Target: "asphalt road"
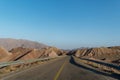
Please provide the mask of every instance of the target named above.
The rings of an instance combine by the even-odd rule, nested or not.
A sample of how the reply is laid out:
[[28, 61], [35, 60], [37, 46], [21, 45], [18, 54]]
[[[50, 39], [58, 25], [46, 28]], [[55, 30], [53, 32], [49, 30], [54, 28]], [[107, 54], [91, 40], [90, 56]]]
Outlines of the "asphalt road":
[[12, 74], [2, 78], [2, 80], [116, 80], [110, 77], [111, 76], [106, 76], [101, 73], [97, 73], [94, 71], [91, 70], [93, 69], [86, 68], [86, 66], [82, 64], [78, 65], [75, 62], [70, 56], [66, 56], [68, 57], [61, 58], [53, 61], [49, 61], [48, 63], [42, 64], [38, 66], [36, 66], [32, 68], [22, 71]]

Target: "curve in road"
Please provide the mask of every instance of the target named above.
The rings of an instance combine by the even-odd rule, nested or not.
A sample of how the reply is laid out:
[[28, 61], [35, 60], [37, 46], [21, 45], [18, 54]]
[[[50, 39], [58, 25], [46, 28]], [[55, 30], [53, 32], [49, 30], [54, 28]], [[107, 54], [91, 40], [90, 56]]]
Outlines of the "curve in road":
[[[66, 57], [64, 57], [53, 61], [47, 62], [49, 63], [42, 64], [40, 65], [26, 70], [12, 74], [2, 78], [2, 80], [117, 80], [111, 77], [100, 74], [98, 74], [90, 70], [88, 70], [82, 67], [75, 65], [75, 62], [72, 57], [68, 56]], [[82, 64], [81, 64], [79, 65], [86, 66]]]

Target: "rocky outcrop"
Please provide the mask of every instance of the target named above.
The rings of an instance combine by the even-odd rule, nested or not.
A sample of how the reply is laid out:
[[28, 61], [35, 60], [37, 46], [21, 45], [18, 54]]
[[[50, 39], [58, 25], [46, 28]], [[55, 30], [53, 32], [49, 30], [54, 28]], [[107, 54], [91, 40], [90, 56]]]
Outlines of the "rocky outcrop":
[[[10, 55], [6, 55], [3, 57], [1, 57], [0, 62], [12, 61], [21, 60], [27, 60], [40, 58], [47, 57], [55, 57], [65, 54], [65, 52], [61, 50], [54, 47], [48, 47], [40, 49], [35, 49], [27, 48], [17, 47], [19, 48], [15, 48], [10, 51], [11, 52], [6, 51], [6, 54], [10, 53], [8, 54]], [[4, 48], [3, 50], [5, 50]]]
[[71, 52], [73, 53], [69, 53], [75, 55], [77, 57], [84, 57], [95, 58], [103, 60], [109, 60], [107, 61], [119, 59], [120, 55], [120, 47], [102, 47], [98, 48], [90, 48], [78, 49]]

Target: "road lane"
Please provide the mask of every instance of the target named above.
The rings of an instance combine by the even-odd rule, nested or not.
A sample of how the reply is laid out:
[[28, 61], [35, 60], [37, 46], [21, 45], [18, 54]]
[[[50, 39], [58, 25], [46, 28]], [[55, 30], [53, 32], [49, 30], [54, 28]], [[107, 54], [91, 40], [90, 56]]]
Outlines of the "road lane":
[[51, 62], [47, 63], [49, 64], [44, 64], [36, 67], [34, 68], [29, 69], [24, 71], [19, 72], [12, 75], [7, 76], [1, 79], [4, 80], [53, 80], [54, 74], [56, 74], [60, 67], [64, 62], [66, 58], [60, 58], [62, 59], [55, 60]]
[[58, 80], [115, 80], [113, 78], [107, 77], [100, 74], [97, 74], [91, 71], [85, 69], [80, 66], [79, 67], [75, 65], [73, 59], [69, 59], [69, 61], [68, 59], [63, 70], [61, 73], [61, 75], [60, 75]]
[[65, 61], [59, 70], [56, 74], [56, 75], [54, 79], [54, 80], [58, 80], [59, 77], [66, 63], [66, 61]]
[[79, 66], [76, 66], [74, 63], [73, 59], [69, 56], [67, 57], [65, 57], [58, 60], [53, 61], [49, 63], [38, 66], [31, 69], [27, 70], [11, 75], [8, 76], [3, 78], [2, 80], [114, 80], [116, 79], [110, 78], [110, 77], [99, 74], [97, 74], [91, 71], [85, 69]]

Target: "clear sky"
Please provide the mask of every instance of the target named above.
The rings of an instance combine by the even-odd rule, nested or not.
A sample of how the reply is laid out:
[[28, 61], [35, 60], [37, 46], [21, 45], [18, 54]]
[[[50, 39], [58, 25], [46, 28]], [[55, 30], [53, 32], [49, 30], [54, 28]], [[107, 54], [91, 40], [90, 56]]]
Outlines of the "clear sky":
[[120, 45], [120, 0], [0, 0], [0, 37], [3, 38], [9, 38], [26, 39], [40, 42], [51, 46], [55, 46], [59, 48], [67, 49], [72, 48], [86, 47], [105, 46], [113, 46]]

